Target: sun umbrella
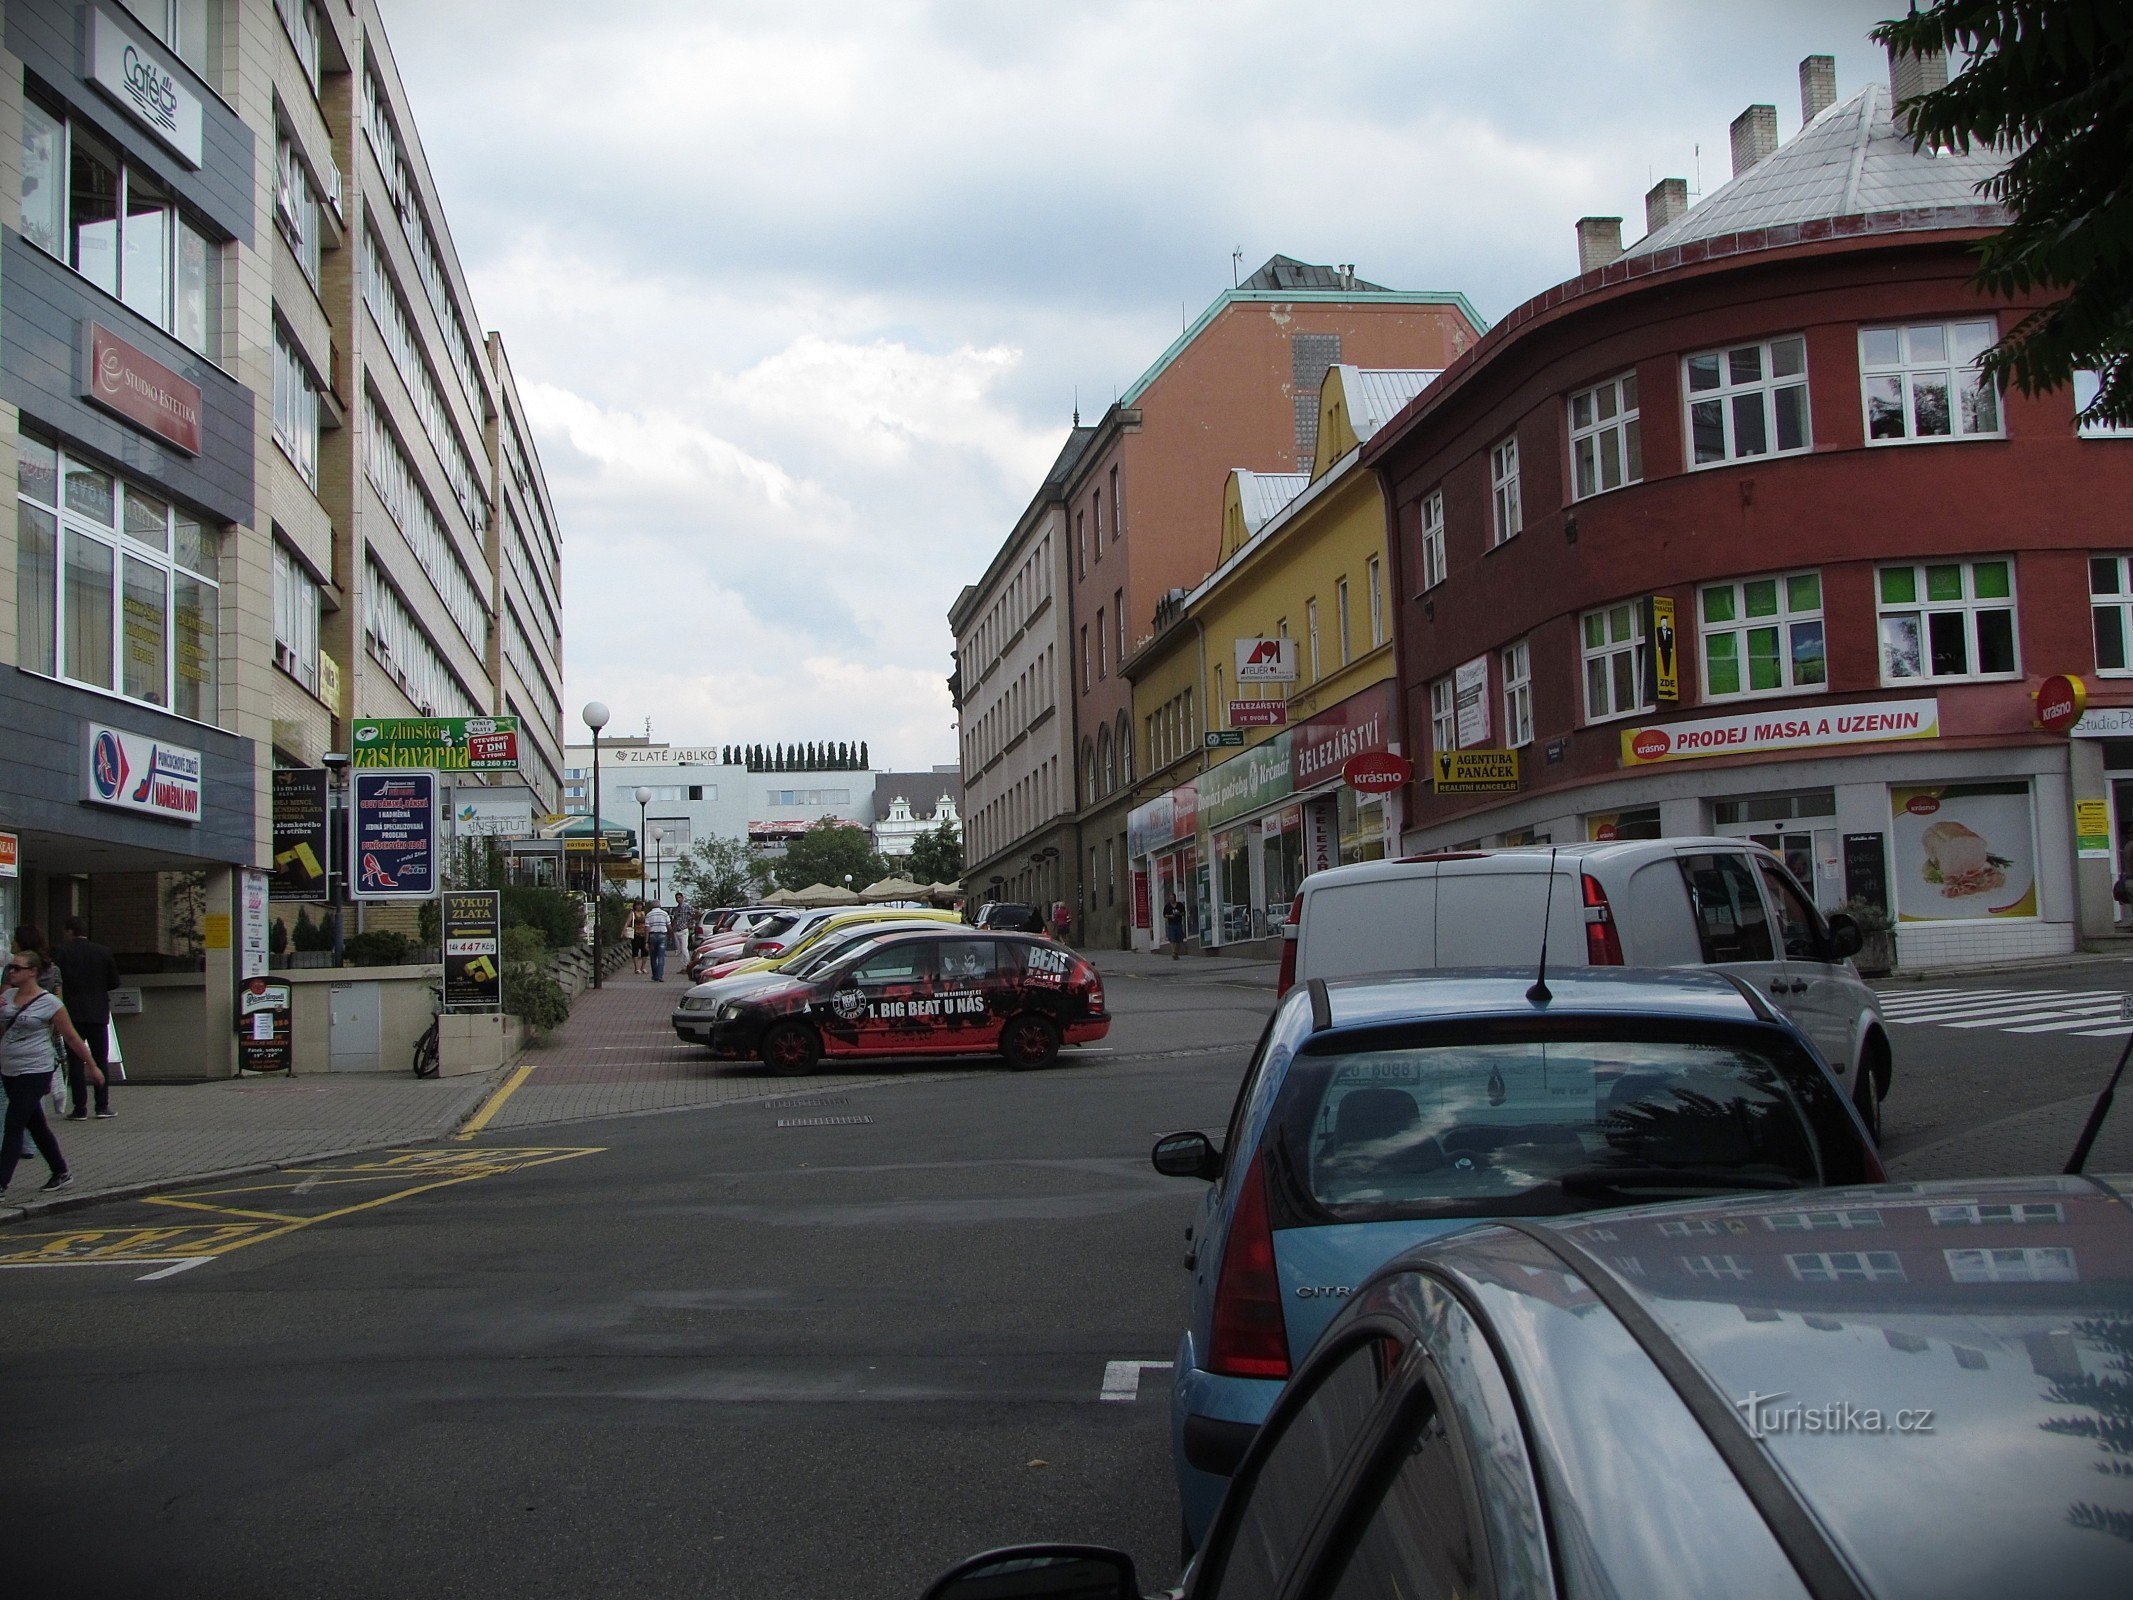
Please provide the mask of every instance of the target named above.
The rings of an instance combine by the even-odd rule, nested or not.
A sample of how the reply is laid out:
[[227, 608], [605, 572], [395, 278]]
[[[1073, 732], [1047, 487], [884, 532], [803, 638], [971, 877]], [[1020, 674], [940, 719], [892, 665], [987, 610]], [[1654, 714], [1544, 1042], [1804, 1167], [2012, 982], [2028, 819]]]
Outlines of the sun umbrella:
[[791, 894], [786, 904], [798, 908], [815, 908], [856, 904], [860, 897], [848, 887], [817, 883]]
[[861, 894], [862, 901], [873, 903], [926, 899], [929, 893], [928, 887], [896, 875], [890, 875], [868, 886]]

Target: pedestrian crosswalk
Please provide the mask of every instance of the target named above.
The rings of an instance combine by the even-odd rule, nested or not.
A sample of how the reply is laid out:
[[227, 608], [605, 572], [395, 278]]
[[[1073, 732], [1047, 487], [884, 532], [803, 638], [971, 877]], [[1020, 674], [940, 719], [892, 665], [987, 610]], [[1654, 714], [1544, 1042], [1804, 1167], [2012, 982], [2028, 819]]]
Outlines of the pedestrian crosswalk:
[[1880, 993], [1881, 1009], [1886, 1020], [1895, 1024], [1927, 1025], [1970, 1030], [1982, 1029], [2021, 1035], [2065, 1034], [2090, 1038], [2122, 1038], [2133, 1033], [2133, 996], [2119, 990], [1905, 988]]

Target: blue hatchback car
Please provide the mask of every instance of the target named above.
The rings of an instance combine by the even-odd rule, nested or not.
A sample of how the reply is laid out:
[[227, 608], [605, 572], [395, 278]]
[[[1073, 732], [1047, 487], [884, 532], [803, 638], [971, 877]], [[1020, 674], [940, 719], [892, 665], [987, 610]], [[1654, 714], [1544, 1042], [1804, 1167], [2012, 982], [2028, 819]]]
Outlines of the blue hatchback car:
[[1739, 1191], [1776, 1191], [1884, 1181], [1875, 1148], [1840, 1086], [1805, 1037], [1753, 989], [1719, 973], [1584, 968], [1537, 984], [1529, 970], [1425, 973], [1315, 982], [1291, 992], [1276, 1010], [1246, 1072], [1220, 1149], [1202, 1132], [1167, 1135], [1154, 1150], [1157, 1171], [1211, 1182], [1191, 1236], [1192, 1312], [1174, 1363], [1171, 1434], [1187, 1547], [1203, 1538], [1235, 1468], [1289, 1376], [1360, 1281], [1405, 1248], [1488, 1220], [1555, 1215]]

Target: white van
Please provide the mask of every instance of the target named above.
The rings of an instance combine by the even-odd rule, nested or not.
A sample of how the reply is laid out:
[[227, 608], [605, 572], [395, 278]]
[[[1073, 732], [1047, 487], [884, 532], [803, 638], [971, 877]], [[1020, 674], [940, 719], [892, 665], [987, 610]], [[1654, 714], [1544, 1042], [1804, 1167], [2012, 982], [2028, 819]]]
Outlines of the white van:
[[1441, 967], [1538, 967], [1545, 909], [1548, 965], [1707, 966], [1734, 974], [1766, 997], [1810, 1038], [1851, 1091], [1863, 1119], [1878, 1138], [1880, 1102], [1890, 1087], [1891, 1055], [1877, 1000], [1848, 959], [1861, 947], [1858, 925], [1843, 912], [1822, 916], [1773, 851], [1738, 838], [1692, 837], [1437, 853], [1321, 871], [1305, 878], [1284, 931], [1280, 989], [1315, 978]]

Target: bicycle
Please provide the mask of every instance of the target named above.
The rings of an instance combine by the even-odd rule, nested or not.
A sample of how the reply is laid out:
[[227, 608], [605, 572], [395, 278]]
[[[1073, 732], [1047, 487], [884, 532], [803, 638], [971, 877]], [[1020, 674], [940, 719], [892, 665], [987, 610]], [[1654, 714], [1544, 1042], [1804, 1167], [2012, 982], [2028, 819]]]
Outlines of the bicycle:
[[413, 1073], [419, 1079], [435, 1079], [439, 1074], [440, 1019], [444, 1011], [441, 984], [434, 983], [430, 985], [433, 998], [433, 1018], [429, 1026], [414, 1044], [412, 1062]]

